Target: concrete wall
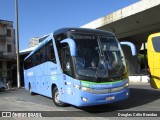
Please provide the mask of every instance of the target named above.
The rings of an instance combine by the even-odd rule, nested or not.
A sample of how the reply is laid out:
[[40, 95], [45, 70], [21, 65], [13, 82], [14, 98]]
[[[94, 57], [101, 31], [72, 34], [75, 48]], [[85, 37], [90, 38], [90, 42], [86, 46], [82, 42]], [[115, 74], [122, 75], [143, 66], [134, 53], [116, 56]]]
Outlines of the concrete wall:
[[160, 0], [143, 0], [141, 1], [140, 1], [136, 3], [131, 5], [119, 10], [112, 13], [108, 15], [103, 17], [90, 22], [91, 23], [88, 23], [80, 27], [87, 28], [99, 28], [107, 24], [109, 24], [125, 18], [136, 14], [151, 8], [156, 6], [160, 4]]

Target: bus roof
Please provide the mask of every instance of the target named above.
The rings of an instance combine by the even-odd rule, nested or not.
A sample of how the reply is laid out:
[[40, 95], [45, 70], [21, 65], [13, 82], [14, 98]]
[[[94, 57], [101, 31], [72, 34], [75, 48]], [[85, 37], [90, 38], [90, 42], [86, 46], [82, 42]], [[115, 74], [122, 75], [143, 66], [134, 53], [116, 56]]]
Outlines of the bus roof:
[[116, 36], [112, 33], [107, 31], [96, 29], [82, 28], [63, 28], [59, 29], [54, 32], [50, 34], [48, 34], [48, 35], [43, 42], [42, 42], [36, 47], [35, 48], [24, 60], [26, 60], [28, 58], [35, 52], [40, 48], [48, 41], [54, 36], [54, 37], [61, 34], [66, 33], [71, 31], [72, 32], [86, 33], [95, 34], [101, 35]]
[[53, 38], [53, 33], [49, 34], [48, 34], [44, 41], [43, 41], [37, 46], [35, 48], [24, 60], [25, 60], [31, 56], [31, 55], [37, 51], [43, 46], [45, 45], [47, 41], [51, 40], [52, 36]]
[[114, 34], [108, 31], [107, 31], [96, 29], [82, 28], [63, 28], [59, 29], [54, 32], [54, 36], [64, 33], [71, 32], [69, 31], [73, 32], [86, 33], [97, 34], [101, 34], [102, 35], [103, 34], [111, 36], [116, 36]]

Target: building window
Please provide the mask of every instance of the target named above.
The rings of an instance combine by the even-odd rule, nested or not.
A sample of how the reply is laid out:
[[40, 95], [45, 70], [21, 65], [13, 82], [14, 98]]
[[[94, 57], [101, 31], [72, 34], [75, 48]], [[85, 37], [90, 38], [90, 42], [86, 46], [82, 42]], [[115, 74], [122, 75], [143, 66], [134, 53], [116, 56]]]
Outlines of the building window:
[[7, 29], [7, 37], [11, 37], [11, 30], [9, 29]]
[[11, 45], [8, 44], [7, 47], [7, 52], [12, 52], [12, 48]]

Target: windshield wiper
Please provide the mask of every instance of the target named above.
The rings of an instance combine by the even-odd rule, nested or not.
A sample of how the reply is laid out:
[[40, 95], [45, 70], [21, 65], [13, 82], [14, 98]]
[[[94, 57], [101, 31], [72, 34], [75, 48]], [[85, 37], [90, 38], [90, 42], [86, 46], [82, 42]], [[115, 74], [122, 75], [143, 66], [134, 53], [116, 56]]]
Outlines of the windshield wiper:
[[122, 78], [120, 74], [119, 73], [120, 70], [123, 68], [121, 68], [123, 64], [122, 58], [121, 60], [120, 58], [121, 62], [120, 67], [119, 66], [119, 71], [116, 70], [114, 70], [118, 76], [120, 80]]
[[[121, 78], [121, 77], [119, 73], [116, 69], [113, 69], [113, 67], [111, 63], [110, 56], [108, 55], [108, 51], [106, 51], [109, 63], [110, 64], [112, 69], [114, 70], [120, 80]], [[123, 64], [121, 60], [121, 65], [120, 66]], [[120, 69], [121, 69], [121, 68], [120, 67]]]
[[[102, 49], [100, 38], [98, 36], [97, 40], [98, 44], [98, 52], [99, 56], [98, 63], [96, 70], [95, 76], [93, 80], [93, 81], [97, 81], [98, 74], [100, 65], [103, 61], [103, 64], [105, 69], [106, 59], [104, 53]], [[107, 66], [106, 74], [108, 77], [108, 64]]]

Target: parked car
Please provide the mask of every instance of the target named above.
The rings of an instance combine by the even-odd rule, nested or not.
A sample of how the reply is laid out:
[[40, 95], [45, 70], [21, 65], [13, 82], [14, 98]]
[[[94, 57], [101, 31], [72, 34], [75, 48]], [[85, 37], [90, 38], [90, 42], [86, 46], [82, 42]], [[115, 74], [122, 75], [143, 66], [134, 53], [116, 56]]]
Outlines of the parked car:
[[1, 80], [0, 81], [0, 91], [3, 92], [8, 88], [7, 84], [5, 82]]

